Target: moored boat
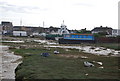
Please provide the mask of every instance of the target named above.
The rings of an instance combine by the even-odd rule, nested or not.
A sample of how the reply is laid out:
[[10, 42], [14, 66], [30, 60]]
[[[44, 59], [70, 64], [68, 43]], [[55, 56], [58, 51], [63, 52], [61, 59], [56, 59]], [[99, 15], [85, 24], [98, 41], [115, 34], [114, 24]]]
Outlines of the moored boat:
[[95, 41], [95, 39], [93, 35], [91, 34], [80, 34], [75, 33], [71, 34], [66, 34], [62, 37], [64, 38], [59, 39], [59, 44], [74, 44], [87, 43], [94, 43]]

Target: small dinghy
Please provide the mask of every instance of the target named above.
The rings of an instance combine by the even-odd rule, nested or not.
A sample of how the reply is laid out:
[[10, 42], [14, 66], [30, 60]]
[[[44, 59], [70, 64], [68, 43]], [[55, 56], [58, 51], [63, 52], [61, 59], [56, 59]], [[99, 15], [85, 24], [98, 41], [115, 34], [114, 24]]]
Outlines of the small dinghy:
[[55, 50], [54, 53], [55, 54], [59, 54], [59, 51]]
[[85, 63], [84, 61], [84, 66], [87, 67], [93, 67], [95, 65], [91, 63], [86, 61]]

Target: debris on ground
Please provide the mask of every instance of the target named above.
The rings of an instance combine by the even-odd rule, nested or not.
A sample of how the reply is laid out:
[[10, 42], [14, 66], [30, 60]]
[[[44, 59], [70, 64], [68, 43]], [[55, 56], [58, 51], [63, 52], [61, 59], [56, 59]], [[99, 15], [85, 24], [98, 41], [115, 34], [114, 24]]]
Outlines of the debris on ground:
[[102, 67], [98, 67], [102, 69], [105, 67], [101, 66]]
[[93, 62], [98, 64], [102, 66], [103, 64], [104, 63], [100, 62], [93, 61]]
[[101, 62], [96, 62], [100, 65], [103, 65], [103, 63]]
[[83, 59], [85, 59], [89, 57], [83, 56], [80, 57]]
[[[119, 51], [120, 53], [120, 50], [117, 51], [113, 49], [106, 49], [105, 51], [105, 47], [103, 51], [103, 49], [100, 49], [104, 47], [99, 47], [85, 46], [57, 46], [59, 45], [55, 46], [56, 45], [52, 46], [54, 45], [47, 46], [49, 45], [46, 46], [46, 45], [43, 47], [50, 47], [59, 48], [72, 49], [79, 49], [79, 51], [81, 51], [85, 53], [93, 54], [98, 55], [106, 55], [106, 56], [110, 54], [110, 53], [113, 54], [109, 56], [120, 56]], [[66, 50], [64, 51], [69, 51], [67, 50]], [[97, 50], [97, 51], [96, 52], [96, 50]]]
[[58, 55], [63, 57], [70, 58], [79, 58], [80, 56], [79, 55], [75, 55], [67, 54], [69, 55], [62, 54]]
[[69, 49], [65, 49], [65, 51], [71, 51]]
[[59, 51], [55, 50], [54, 53], [55, 54], [59, 54]]
[[95, 65], [87, 61], [85, 61], [84, 64], [85, 67], [93, 67]]
[[1, 42], [10, 43], [24, 43], [24, 41], [18, 40], [16, 41], [3, 41]]
[[88, 73], [84, 74], [87, 76], [88, 76]]
[[41, 53], [41, 56], [46, 57], [50, 56], [50, 54], [48, 53]]

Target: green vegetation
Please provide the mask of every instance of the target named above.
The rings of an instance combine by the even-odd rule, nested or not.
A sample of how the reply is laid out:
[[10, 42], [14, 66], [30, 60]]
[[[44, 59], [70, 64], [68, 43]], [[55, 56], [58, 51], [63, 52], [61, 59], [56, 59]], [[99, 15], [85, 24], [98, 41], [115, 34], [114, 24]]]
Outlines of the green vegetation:
[[100, 46], [112, 49], [119, 50], [120, 50], [120, 44], [116, 43], [96, 43], [95, 46]]
[[109, 34], [106, 33], [108, 32], [98, 32], [100, 33], [95, 33], [94, 36], [97, 37], [104, 37]]
[[[19, 79], [116, 79], [120, 78], [118, 76], [119, 71], [118, 68], [118, 57], [109, 57], [93, 55], [85, 53], [79, 52], [75, 49], [68, 49], [71, 51], [64, 51], [66, 50], [61, 48], [59, 49], [58, 49], [61, 53], [57, 55], [53, 54], [53, 51], [57, 48], [50, 48], [50, 50], [46, 50], [46, 48], [40, 48], [38, 49], [31, 48], [27, 49], [12, 49], [15, 53], [20, 55], [23, 56], [23, 63], [19, 65], [17, 69], [16, 70], [16, 78]], [[103, 62], [103, 69], [99, 68], [101, 66], [97, 64], [95, 64], [95, 67], [84, 67], [83, 62], [85, 61], [91, 61], [89, 62], [95, 61], [99, 61]], [[77, 58], [61, 56], [59, 55], [73, 55], [86, 56], [89, 58], [85, 59], [81, 59], [80, 57]], [[48, 57], [43, 57], [39, 54], [44, 52], [46, 52], [50, 53], [50, 56]], [[88, 76], [85, 75], [87, 72]]]
[[[15, 54], [20, 55], [23, 57], [22, 61], [23, 61], [16, 69], [15, 74], [16, 72], [16, 79], [23, 79], [23, 80], [26, 79], [119, 79], [120, 68], [119, 63], [119, 57], [104, 56], [100, 56], [86, 53], [83, 53], [83, 52], [76, 49], [55, 48], [47, 48], [43, 47], [43, 44], [39, 44], [34, 42], [27, 42], [23, 43], [3, 43], [4, 45], [13, 46], [10, 50], [15, 52]], [[117, 46], [119, 46], [118, 50], [119, 48], [120, 50], [120, 44], [116, 44], [112, 43], [114, 44], [82, 44], [82, 46], [90, 45], [93, 46], [102, 46], [108, 48], [108, 47], [111, 48], [117, 49]], [[88, 61], [93, 63], [96, 66], [92, 67], [85, 67], [83, 63], [84, 61]], [[40, 54], [44, 52], [46, 52], [50, 53], [50, 56], [48, 57], [42, 57]], [[99, 61], [103, 63], [102, 67], [105, 67], [103, 68], [98, 68], [102, 66], [98, 64], [93, 62], [94, 61]], [[65, 46], [81, 46], [81, 44], [74, 44], [70, 45], [68, 44]], [[53, 54], [53, 51], [56, 50], [60, 51], [60, 54]], [[82, 56], [89, 57], [85, 59], [84, 59], [80, 57]], [[19, 49], [15, 48], [16, 47], [20, 47]], [[87, 74], [89, 75], [86, 75]], [[28, 80], [25, 80], [26, 81]]]
[[86, 30], [86, 28], [84, 29], [82, 29], [76, 32], [76, 33], [83, 34], [91, 34], [91, 31], [90, 30]]

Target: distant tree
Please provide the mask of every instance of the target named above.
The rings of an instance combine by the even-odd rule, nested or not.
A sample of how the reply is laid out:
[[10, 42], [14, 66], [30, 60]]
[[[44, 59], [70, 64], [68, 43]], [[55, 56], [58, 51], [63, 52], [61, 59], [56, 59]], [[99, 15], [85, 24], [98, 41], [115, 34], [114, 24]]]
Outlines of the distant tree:
[[98, 32], [100, 33], [95, 33], [94, 36], [97, 37], [104, 37], [109, 34], [106, 33], [108, 32]]
[[48, 27], [51, 28], [55, 28], [52, 26]]
[[108, 33], [106, 32], [101, 32], [97, 33], [103, 36], [108, 35]]
[[78, 29], [77, 33], [84, 34], [90, 34], [92, 32], [88, 30], [85, 29], [87, 28], [79, 30]]
[[94, 37], [101, 37], [101, 35], [97, 33], [96, 33], [92, 35], [94, 35]]

